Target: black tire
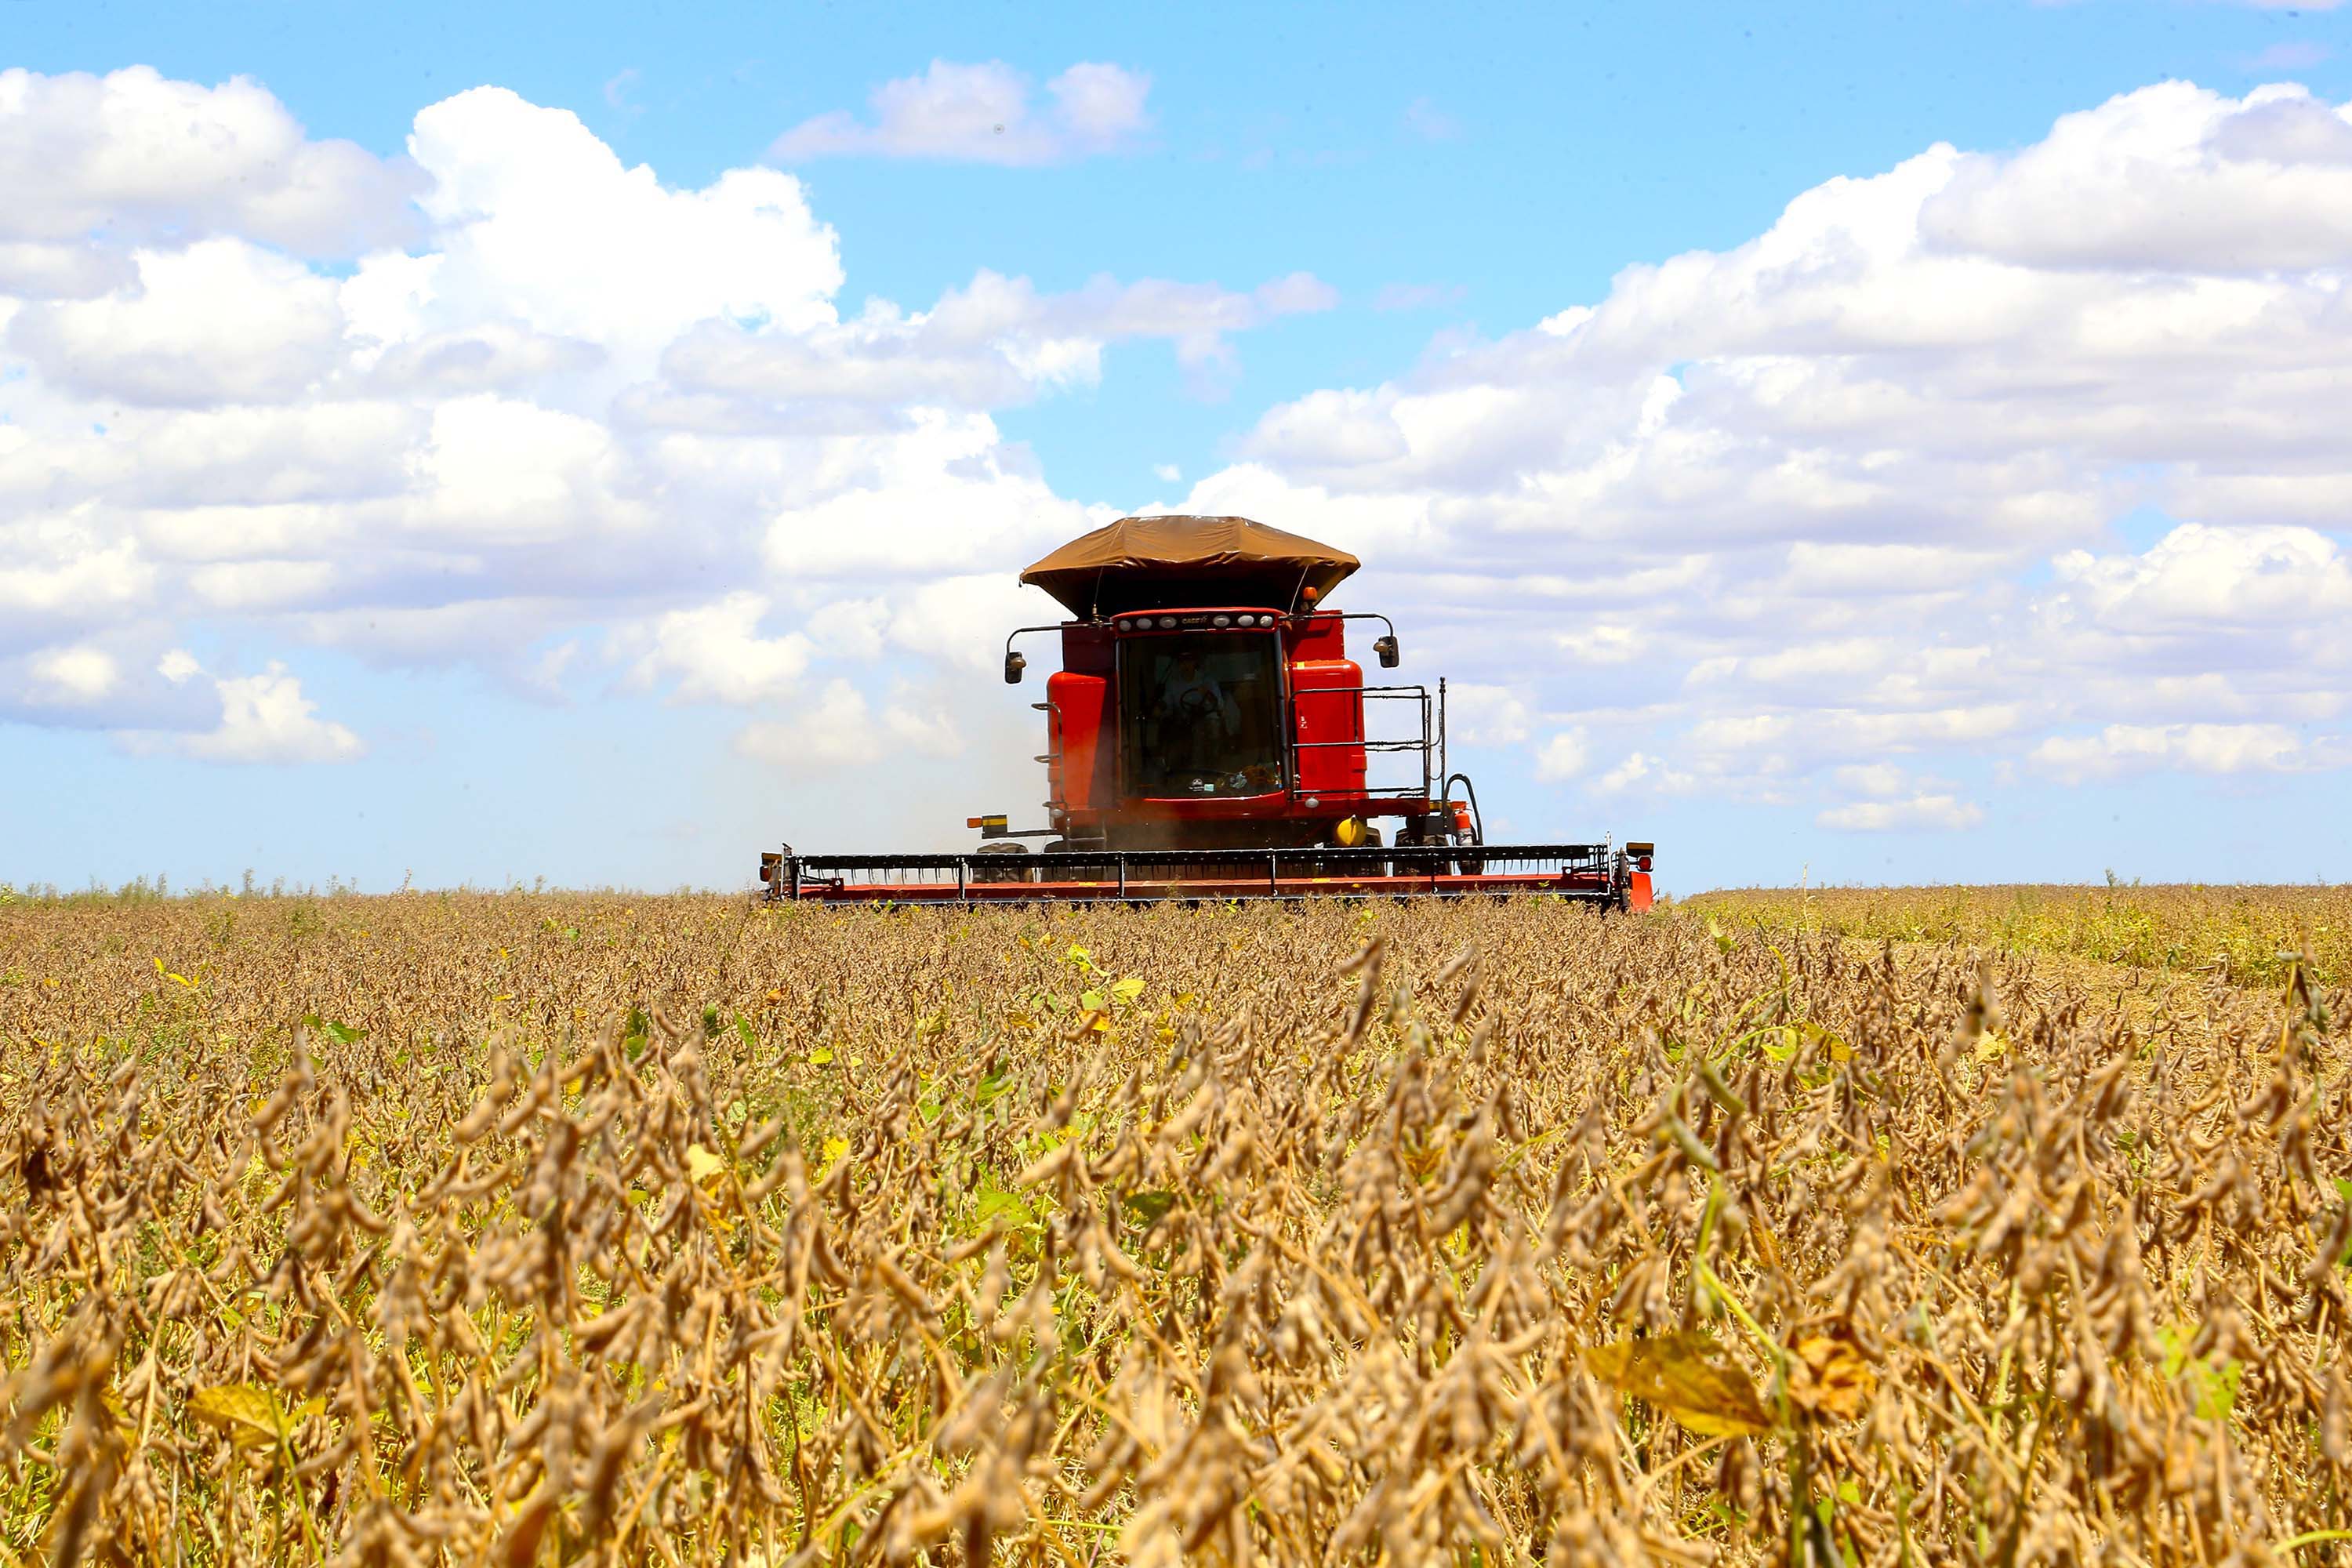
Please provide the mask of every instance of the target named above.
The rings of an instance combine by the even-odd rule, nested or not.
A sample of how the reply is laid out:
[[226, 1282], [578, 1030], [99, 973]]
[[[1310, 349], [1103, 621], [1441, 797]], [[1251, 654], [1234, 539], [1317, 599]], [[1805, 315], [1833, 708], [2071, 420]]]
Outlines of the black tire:
[[[1400, 848], [1425, 849], [1443, 846], [1450, 842], [1449, 830], [1436, 816], [1407, 818], [1397, 833], [1394, 845]], [[1450, 868], [1445, 863], [1416, 858], [1409, 862], [1400, 862], [1391, 867], [1391, 872], [1412, 875], [1443, 874]]]
[[1032, 868], [1027, 863], [1030, 852], [1026, 844], [1006, 841], [992, 841], [981, 845], [976, 852], [978, 856], [1004, 860], [1003, 865], [983, 864], [973, 868], [972, 880], [984, 883], [1025, 883], [1034, 879]]
[[[1040, 879], [1051, 881], [1092, 881], [1117, 882], [1117, 870], [1115, 865], [1105, 863], [1058, 866], [1040, 872]], [[1043, 847], [1046, 853], [1071, 853], [1100, 848], [1098, 844], [1075, 843], [1066, 840], [1049, 840]]]

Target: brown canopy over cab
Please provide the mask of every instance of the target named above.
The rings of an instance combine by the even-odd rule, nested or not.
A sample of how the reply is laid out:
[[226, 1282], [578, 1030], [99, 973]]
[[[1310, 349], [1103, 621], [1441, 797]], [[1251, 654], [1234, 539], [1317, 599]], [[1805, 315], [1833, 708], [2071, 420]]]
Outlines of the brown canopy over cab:
[[1093, 619], [1135, 610], [1216, 605], [1259, 605], [1291, 612], [1321, 599], [1361, 564], [1356, 556], [1340, 550], [1240, 517], [1171, 515], [1124, 518], [1066, 544], [1022, 572], [1021, 582], [1043, 587], [1076, 617]]

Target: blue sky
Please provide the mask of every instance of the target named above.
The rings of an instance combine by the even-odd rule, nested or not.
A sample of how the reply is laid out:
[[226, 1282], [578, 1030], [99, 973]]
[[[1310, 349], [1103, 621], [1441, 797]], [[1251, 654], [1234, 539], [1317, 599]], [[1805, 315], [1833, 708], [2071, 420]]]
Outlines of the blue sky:
[[[2331, 8], [2096, 4], [1891, 7], [1486, 8], [1434, 23], [1427, 7], [707, 9], [686, 20], [615, 7], [33, 11], [0, 43], [0, 163], [38, 187], [0, 250], [0, 536], [16, 628], [0, 631], [0, 879], [214, 877], [737, 885], [760, 844], [940, 847], [966, 814], [1029, 801], [1027, 711], [983, 667], [1021, 599], [1003, 585], [1038, 547], [1129, 508], [1234, 505], [1366, 556], [1347, 602], [1399, 615], [1413, 675], [1464, 683], [1482, 795], [1513, 833], [1655, 837], [1673, 887], [1756, 881], [2343, 877], [2347, 500], [2322, 415], [2346, 405], [2344, 115], [2352, 28]], [[999, 94], [1022, 153], [940, 138], [961, 94]], [[652, 232], [747, 170], [771, 180], [670, 253]], [[1107, 97], [1059, 119], [1054, 83], [1089, 65]], [[603, 232], [637, 165], [669, 195]], [[443, 258], [422, 294], [394, 259]], [[896, 133], [875, 95], [907, 83]]]

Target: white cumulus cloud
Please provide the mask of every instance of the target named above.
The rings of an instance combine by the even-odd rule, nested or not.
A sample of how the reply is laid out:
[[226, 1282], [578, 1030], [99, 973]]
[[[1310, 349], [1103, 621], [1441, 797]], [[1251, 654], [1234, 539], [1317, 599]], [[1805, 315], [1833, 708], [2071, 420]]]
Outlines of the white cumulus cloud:
[[1041, 102], [1029, 78], [999, 60], [970, 64], [934, 59], [922, 76], [892, 79], [872, 91], [870, 121], [844, 110], [822, 113], [786, 131], [769, 150], [772, 159], [787, 163], [830, 155], [862, 154], [1013, 164], [1038, 164], [1119, 150], [1149, 128], [1150, 76], [1109, 63], [1082, 61], [1047, 81]]
[[[485, 86], [422, 108], [399, 157], [314, 140], [257, 84], [203, 88], [136, 70], [101, 79], [0, 72], [0, 711], [8, 721], [112, 727], [139, 745], [215, 758], [338, 759], [357, 753], [351, 731], [310, 712], [293, 670], [300, 646], [335, 647], [377, 668], [475, 666], [507, 690], [546, 698], [584, 681], [772, 712], [809, 703], [845, 668], [879, 661], [894, 682], [986, 670], [1008, 625], [1037, 617], [1039, 596], [1009, 583], [1019, 562], [1112, 515], [1060, 496], [990, 413], [1092, 384], [1116, 344], [1157, 339], [1207, 382], [1229, 371], [1239, 335], [1337, 297], [1304, 272], [1246, 286], [1102, 276], [1062, 294], [984, 268], [922, 310], [877, 300], [845, 315], [839, 241], [792, 173], [753, 166], [683, 188], [621, 158], [573, 115]], [[1104, 149], [1144, 129], [1144, 77], [1088, 64], [1057, 75], [1007, 127], [1021, 158]], [[287, 668], [217, 679], [156, 662], [202, 616]], [[859, 732], [897, 750], [936, 743], [935, 701], [884, 701]]]
[[240, 239], [222, 237], [172, 250], [143, 250], [133, 255], [137, 282], [99, 298], [29, 304], [8, 323], [5, 346], [28, 357], [53, 385], [96, 399], [177, 406], [286, 402], [300, 396], [338, 365], [343, 329], [335, 284], [298, 262]]
[[169, 79], [139, 65], [101, 77], [82, 73], [47, 76], [20, 68], [0, 70], [0, 237], [76, 245], [99, 229], [131, 237], [234, 235], [310, 255], [345, 255], [404, 237], [415, 228], [407, 200], [417, 185], [416, 173], [400, 161], [382, 159], [347, 142], [314, 142], [268, 89], [242, 77], [211, 88]]
[[316, 704], [303, 696], [299, 680], [274, 663], [258, 675], [221, 679], [216, 682], [224, 711], [218, 729], [187, 737], [180, 743], [191, 754], [210, 760], [246, 763], [346, 762], [356, 758], [365, 750], [358, 737], [342, 724], [317, 717]]
[[2056, 570], [2100, 625], [2128, 632], [2158, 633], [2211, 627], [2248, 630], [2335, 619], [2352, 614], [2352, 562], [2334, 538], [2309, 528], [2184, 525], [2171, 531], [2145, 552], [2132, 556], [2070, 551], [2054, 561]]
[[1448, 723], [1450, 736], [1461, 744], [1476, 747], [1503, 747], [1516, 744], [1527, 739], [1532, 717], [1525, 699], [1507, 687], [1472, 682], [1455, 682], [1449, 688]]
[[[1543, 783], [1559, 783], [1578, 777], [1585, 772], [1590, 757], [1590, 750], [1585, 733], [1580, 728], [1554, 732], [1536, 752], [1536, 777]], [[1640, 776], [1638, 771], [1622, 781], [1628, 783]]]
[[813, 643], [798, 632], [777, 637], [761, 636], [758, 626], [771, 602], [759, 593], [741, 592], [727, 595], [714, 604], [666, 613], [639, 637], [651, 644], [632, 667], [632, 679], [643, 688], [669, 684], [677, 700], [749, 705], [794, 693], [812, 659]]
[[30, 666], [37, 697], [66, 703], [87, 704], [100, 700], [114, 689], [120, 677], [116, 661], [106, 650], [87, 645], [44, 651], [33, 658]]
[[2352, 751], [2336, 739], [2314, 747], [2294, 730], [2278, 724], [2184, 723], [2168, 725], [2114, 724], [2088, 735], [2053, 735], [2036, 745], [2030, 756], [2035, 766], [2069, 783], [2112, 778], [2163, 767], [2210, 775], [2290, 772], [2318, 766], [2339, 766], [2352, 761]]
[[173, 731], [127, 730], [117, 731], [121, 742], [133, 752], [170, 752], [211, 762], [241, 764], [309, 764], [354, 762], [366, 752], [362, 738], [344, 724], [319, 716], [317, 703], [303, 694], [299, 679], [274, 661], [252, 676], [213, 676], [185, 649], [172, 649], [159, 659], [155, 672], [173, 686], [210, 687], [215, 717], [210, 726]]
[[895, 752], [910, 752], [937, 758], [952, 757], [962, 751], [962, 739], [951, 719], [939, 709], [919, 704], [902, 693], [877, 710], [865, 695], [842, 678], [830, 680], [811, 702], [784, 719], [754, 722], [740, 731], [735, 743], [740, 753], [792, 773], [816, 773], [872, 763]]
[[1979, 826], [1985, 817], [1981, 807], [1948, 794], [1920, 795], [1906, 799], [1862, 801], [1825, 809], [1816, 816], [1818, 826], [1845, 832], [1886, 832], [1917, 830], [1956, 831]]

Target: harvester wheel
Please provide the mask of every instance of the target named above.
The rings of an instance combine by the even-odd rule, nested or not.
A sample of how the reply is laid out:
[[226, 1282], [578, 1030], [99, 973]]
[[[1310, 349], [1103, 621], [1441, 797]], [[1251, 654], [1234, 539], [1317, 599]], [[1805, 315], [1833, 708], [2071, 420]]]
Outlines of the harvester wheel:
[[1003, 860], [999, 865], [985, 864], [974, 868], [973, 880], [985, 883], [1027, 882], [1033, 879], [1031, 867], [1026, 863], [1030, 852], [1027, 845], [1017, 842], [998, 841], [982, 844], [976, 851], [977, 855]]
[[[1084, 864], [1053, 868], [1049, 875], [1043, 875], [1041, 879], [1052, 881], [1117, 881], [1116, 867], [1108, 862], [1097, 865]], [[1043, 847], [1048, 853], [1068, 853], [1100, 847], [1096, 843], [1074, 843], [1067, 840], [1057, 839], [1046, 842]]]
[[[1473, 831], [1460, 827], [1445, 815], [1433, 814], [1410, 819], [1397, 839], [1400, 845], [1436, 847], [1471, 846], [1479, 843]], [[1453, 872], [1466, 875], [1475, 875], [1485, 872], [1486, 862], [1483, 856], [1455, 857], [1450, 863]], [[1440, 870], [1446, 869], [1445, 864], [1441, 862]]]

